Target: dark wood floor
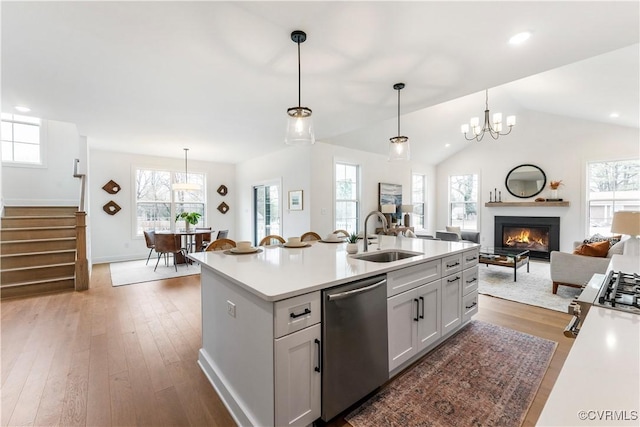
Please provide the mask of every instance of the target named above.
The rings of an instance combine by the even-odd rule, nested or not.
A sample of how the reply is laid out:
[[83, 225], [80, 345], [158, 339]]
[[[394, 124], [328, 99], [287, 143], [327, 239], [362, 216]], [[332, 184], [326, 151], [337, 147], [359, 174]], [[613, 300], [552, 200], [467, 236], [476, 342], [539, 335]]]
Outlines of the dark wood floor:
[[[196, 363], [201, 334], [199, 275], [119, 287], [111, 287], [108, 264], [94, 266], [89, 290], [1, 301], [1, 377], [2, 425], [62, 425], [67, 426], [152, 425], [231, 426], [235, 423]], [[573, 341], [561, 335], [570, 315], [481, 295], [479, 312], [476, 318], [556, 341], [559, 345], [524, 425], [534, 426]], [[330, 425], [346, 425], [339, 418]]]

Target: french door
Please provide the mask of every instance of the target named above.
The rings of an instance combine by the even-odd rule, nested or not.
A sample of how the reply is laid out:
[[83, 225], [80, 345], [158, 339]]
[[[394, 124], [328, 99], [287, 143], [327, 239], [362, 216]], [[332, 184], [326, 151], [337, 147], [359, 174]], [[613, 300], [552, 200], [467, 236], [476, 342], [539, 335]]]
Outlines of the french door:
[[254, 244], [257, 245], [265, 236], [273, 234], [281, 235], [281, 228], [280, 217], [281, 205], [280, 184], [275, 182], [270, 184], [258, 185], [253, 187]]

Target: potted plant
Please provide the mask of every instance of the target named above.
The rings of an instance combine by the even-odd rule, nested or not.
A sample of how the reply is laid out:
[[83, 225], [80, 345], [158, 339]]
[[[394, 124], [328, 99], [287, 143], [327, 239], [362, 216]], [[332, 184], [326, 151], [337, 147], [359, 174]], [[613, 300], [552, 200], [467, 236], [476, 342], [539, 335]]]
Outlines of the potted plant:
[[355, 254], [358, 252], [358, 248], [357, 243], [358, 237], [357, 233], [352, 233], [348, 236], [347, 241], [347, 245], [346, 250], [348, 254]]
[[201, 214], [197, 212], [183, 212], [175, 216], [177, 217], [174, 220], [178, 221], [182, 219], [185, 221], [185, 227], [188, 232], [190, 225], [196, 225], [198, 222], [201, 216]]

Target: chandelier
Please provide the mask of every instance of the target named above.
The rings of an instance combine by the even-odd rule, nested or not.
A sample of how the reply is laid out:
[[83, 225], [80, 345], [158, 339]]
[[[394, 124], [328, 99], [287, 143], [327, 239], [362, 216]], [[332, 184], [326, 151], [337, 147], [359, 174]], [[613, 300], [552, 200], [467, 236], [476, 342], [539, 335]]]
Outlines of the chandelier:
[[185, 154], [185, 183], [174, 183], [172, 186], [172, 190], [187, 191], [195, 191], [201, 189], [201, 185], [194, 183], [189, 183], [188, 175], [187, 162], [187, 156], [188, 148], [184, 148]]
[[285, 143], [291, 145], [308, 145], [316, 143], [313, 129], [312, 114], [312, 109], [301, 106], [301, 86], [300, 82], [301, 78], [300, 53], [300, 44], [306, 40], [306, 33], [300, 30], [296, 30], [291, 33], [291, 39], [297, 44], [298, 52], [298, 106], [287, 109], [288, 117], [287, 130], [285, 138]]
[[[484, 124], [480, 127], [480, 122], [478, 117], [474, 117], [470, 120], [470, 124], [463, 124], [461, 127], [461, 131], [464, 135], [466, 139], [470, 141], [474, 140], [480, 142], [488, 131], [492, 138], [497, 140], [501, 136], [508, 135], [516, 123], [516, 118], [514, 115], [508, 116], [506, 124], [509, 130], [503, 133], [502, 113], [496, 113], [492, 116], [494, 121], [490, 122], [490, 111], [488, 105], [488, 88], [485, 93], [486, 93]], [[466, 136], [470, 129], [470, 125], [473, 133], [471, 137]]]
[[400, 129], [400, 91], [405, 87], [405, 83], [397, 83], [393, 85], [394, 90], [398, 90], [398, 136], [390, 138], [389, 149], [389, 154], [388, 161], [408, 161], [410, 158], [410, 153], [409, 138], [405, 136], [401, 136]]

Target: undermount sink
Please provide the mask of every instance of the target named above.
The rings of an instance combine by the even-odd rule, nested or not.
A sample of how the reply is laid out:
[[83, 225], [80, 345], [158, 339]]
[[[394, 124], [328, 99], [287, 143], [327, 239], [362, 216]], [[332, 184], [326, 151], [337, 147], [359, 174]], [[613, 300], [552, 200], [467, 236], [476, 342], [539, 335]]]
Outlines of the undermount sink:
[[380, 263], [397, 261], [403, 259], [423, 255], [423, 253], [417, 252], [402, 251], [394, 250], [389, 251], [380, 251], [365, 253], [358, 255], [353, 256], [353, 258], [372, 262], [376, 262]]

